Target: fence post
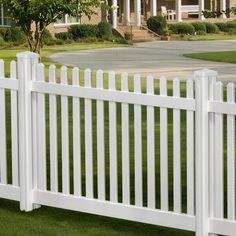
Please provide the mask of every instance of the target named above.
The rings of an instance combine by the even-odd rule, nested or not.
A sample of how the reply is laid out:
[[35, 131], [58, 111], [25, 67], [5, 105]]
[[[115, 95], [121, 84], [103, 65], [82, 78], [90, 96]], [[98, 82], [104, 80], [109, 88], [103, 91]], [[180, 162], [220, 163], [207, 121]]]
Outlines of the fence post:
[[195, 154], [196, 158], [195, 165], [196, 196], [196, 236], [209, 236], [209, 218], [210, 214], [209, 209], [209, 154], [209, 114], [208, 110], [209, 94], [209, 85], [211, 80], [217, 76], [217, 72], [210, 70], [205, 69], [194, 72], [195, 84], [196, 112], [195, 119], [195, 143], [196, 141]]
[[33, 157], [32, 152], [32, 122], [31, 105], [32, 107], [31, 98], [31, 81], [35, 75], [35, 66], [39, 60], [39, 55], [31, 52], [17, 53], [18, 75], [19, 82], [18, 99], [18, 103], [19, 115], [18, 119], [19, 125], [19, 152], [20, 174], [20, 209], [23, 211], [29, 211], [33, 210], [32, 185], [33, 181], [32, 158]]

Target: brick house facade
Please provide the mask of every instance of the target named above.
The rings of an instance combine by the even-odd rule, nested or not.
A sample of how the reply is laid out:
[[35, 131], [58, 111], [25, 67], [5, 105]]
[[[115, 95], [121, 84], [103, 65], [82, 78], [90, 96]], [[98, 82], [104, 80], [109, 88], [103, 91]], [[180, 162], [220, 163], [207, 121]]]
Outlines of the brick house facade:
[[[97, 14], [93, 15], [90, 20], [86, 16], [82, 16], [79, 20], [67, 16], [62, 20], [50, 25], [48, 28], [52, 33], [67, 31], [68, 26], [75, 24], [96, 24], [103, 20], [107, 20], [113, 24], [113, 28], [116, 28], [118, 24], [123, 25], [130, 25], [130, 24], [139, 26], [148, 18], [153, 15], [162, 15], [162, 6], [164, 6], [166, 10], [172, 10], [175, 14], [175, 21], [181, 21], [182, 19], [189, 18], [189, 15], [185, 12], [181, 12], [181, 6], [190, 7], [197, 7], [199, 12], [206, 9], [214, 11], [223, 11], [229, 8], [236, 7], [236, 0], [104, 0], [111, 6], [111, 10], [109, 12], [105, 11], [100, 8], [95, 9]], [[10, 22], [9, 18], [5, 14], [4, 7], [0, 4], [0, 27], [3, 26], [7, 27], [10, 26]], [[197, 13], [194, 17], [198, 17], [202, 20], [202, 14], [198, 14], [198, 12], [194, 12]], [[221, 17], [226, 18], [226, 16], [224, 15]]]

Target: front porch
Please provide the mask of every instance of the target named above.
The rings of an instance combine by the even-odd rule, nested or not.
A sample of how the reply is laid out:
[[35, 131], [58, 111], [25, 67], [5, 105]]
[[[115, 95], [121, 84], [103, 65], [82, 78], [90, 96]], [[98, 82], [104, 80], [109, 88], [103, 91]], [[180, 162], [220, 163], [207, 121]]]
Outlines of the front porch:
[[129, 25], [140, 26], [145, 23], [147, 19], [151, 16], [155, 16], [160, 15], [166, 16], [169, 21], [179, 22], [183, 20], [197, 20], [195, 19], [203, 20], [205, 19], [202, 13], [205, 9], [212, 11], [222, 11], [221, 19], [226, 19], [227, 17], [225, 13], [227, 8], [228, 9], [236, 6], [236, 0], [172, 0], [112, 0], [111, 5], [112, 12], [110, 20], [113, 26], [113, 28], [117, 28], [118, 25]]

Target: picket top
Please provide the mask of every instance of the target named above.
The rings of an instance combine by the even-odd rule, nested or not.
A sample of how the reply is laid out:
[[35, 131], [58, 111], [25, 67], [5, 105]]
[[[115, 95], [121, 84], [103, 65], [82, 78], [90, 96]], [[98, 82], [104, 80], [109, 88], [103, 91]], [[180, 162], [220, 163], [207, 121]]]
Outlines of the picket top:
[[32, 59], [38, 59], [39, 58], [39, 54], [28, 51], [25, 52], [17, 53], [17, 58]]
[[198, 70], [194, 72], [194, 78], [202, 78], [217, 77], [218, 75], [218, 73], [216, 71], [207, 69], [207, 68], [199, 70]]

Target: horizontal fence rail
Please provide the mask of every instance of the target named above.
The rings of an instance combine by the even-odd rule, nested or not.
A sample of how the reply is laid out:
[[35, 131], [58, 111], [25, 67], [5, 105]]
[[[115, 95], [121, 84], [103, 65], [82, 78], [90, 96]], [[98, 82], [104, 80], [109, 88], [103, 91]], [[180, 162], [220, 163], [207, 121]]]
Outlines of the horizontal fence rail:
[[83, 70], [77, 68], [69, 69], [63, 65], [59, 72], [53, 64], [46, 71], [44, 65], [39, 63], [38, 54], [27, 53], [18, 53], [18, 61], [11, 63], [10, 75], [8, 79], [4, 71], [4, 62], [0, 59], [0, 197], [19, 201], [21, 210], [30, 211], [43, 205], [67, 209], [187, 230], [196, 232], [197, 236], [205, 236], [210, 233], [215, 234], [234, 235], [236, 224], [235, 213], [235, 117], [236, 113], [235, 86], [231, 82], [225, 89], [221, 82], [216, 82], [217, 72], [206, 70], [195, 72], [195, 80], [180, 82], [179, 78], [169, 82], [163, 77], [156, 79], [150, 75], [143, 79], [139, 74], [131, 77], [126, 72], [119, 76], [113, 72], [105, 73], [100, 69], [95, 73], [89, 69]]

